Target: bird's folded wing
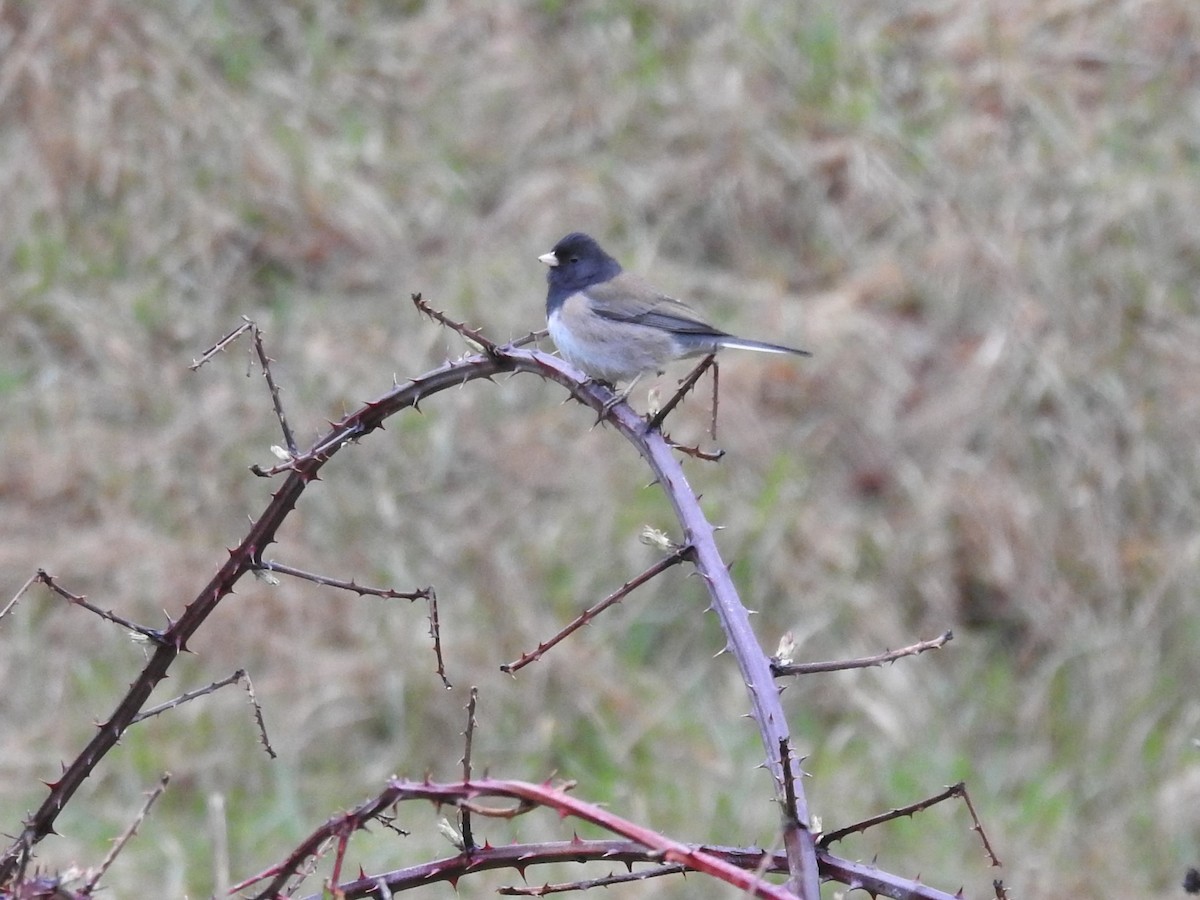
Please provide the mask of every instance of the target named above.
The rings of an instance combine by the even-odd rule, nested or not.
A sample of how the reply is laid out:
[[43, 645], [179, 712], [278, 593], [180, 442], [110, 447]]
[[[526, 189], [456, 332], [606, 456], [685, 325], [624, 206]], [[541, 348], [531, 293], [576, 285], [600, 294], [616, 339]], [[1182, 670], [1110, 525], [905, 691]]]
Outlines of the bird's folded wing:
[[589, 286], [585, 292], [596, 315], [612, 320], [637, 323], [677, 333], [719, 335], [723, 333], [701, 319], [697, 313], [685, 304], [661, 293], [642, 279], [627, 273], [623, 273], [601, 284]]

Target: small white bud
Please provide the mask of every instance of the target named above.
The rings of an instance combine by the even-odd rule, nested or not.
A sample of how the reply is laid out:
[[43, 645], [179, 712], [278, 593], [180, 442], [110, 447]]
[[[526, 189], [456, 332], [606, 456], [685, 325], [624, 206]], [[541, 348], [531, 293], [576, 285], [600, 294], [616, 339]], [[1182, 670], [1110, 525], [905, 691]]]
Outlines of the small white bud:
[[793, 661], [796, 646], [793, 633], [788, 630], [780, 639], [774, 659], [779, 665], [790, 665]]
[[648, 525], [645, 525], [640, 536], [640, 541], [644, 544], [657, 548], [663, 551], [673, 551], [678, 547], [665, 532]]
[[279, 578], [272, 573], [269, 569], [256, 569], [253, 570], [254, 577], [258, 580], [272, 586], [280, 584]]
[[649, 389], [647, 393], [647, 408], [648, 414], [652, 417], [658, 414], [661, 408], [661, 392], [659, 386], [654, 386]]
[[438, 821], [437, 826], [440, 833], [453, 845], [460, 851], [464, 849], [464, 842], [462, 837], [458, 830], [451, 824], [447, 818], [443, 817]]

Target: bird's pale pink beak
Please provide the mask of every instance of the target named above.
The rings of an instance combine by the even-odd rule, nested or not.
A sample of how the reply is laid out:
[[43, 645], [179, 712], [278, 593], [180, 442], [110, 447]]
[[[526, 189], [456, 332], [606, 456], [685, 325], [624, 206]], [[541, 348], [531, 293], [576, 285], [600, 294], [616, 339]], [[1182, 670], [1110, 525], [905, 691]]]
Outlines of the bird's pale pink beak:
[[558, 266], [559, 262], [557, 257], [553, 251], [552, 251], [538, 257], [539, 261], [551, 267], [555, 267]]

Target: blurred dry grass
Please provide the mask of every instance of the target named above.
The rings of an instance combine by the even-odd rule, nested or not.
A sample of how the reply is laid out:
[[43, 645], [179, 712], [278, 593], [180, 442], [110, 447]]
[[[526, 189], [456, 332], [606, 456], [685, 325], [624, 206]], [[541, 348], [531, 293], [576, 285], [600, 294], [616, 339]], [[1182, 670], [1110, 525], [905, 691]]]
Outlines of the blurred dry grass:
[[[889, 668], [800, 682], [786, 693], [811, 772], [812, 808], [832, 827], [967, 779], [1017, 896], [1139, 896], [1170, 891], [1200, 852], [1200, 653], [1197, 435], [1200, 431], [1200, 10], [1188, 1], [783, 4], [497, 3], [126, 2], [0, 2], [0, 571], [10, 593], [39, 565], [99, 603], [145, 621], [175, 610], [202, 584], [270, 488], [245, 472], [276, 439], [265, 391], [240, 351], [194, 375], [185, 364], [247, 312], [264, 325], [299, 433], [463, 349], [408, 308], [412, 290], [503, 337], [540, 325], [543, 288], [535, 255], [575, 227], [596, 233], [625, 261], [740, 331], [811, 345], [817, 358], [799, 365], [732, 356], [722, 365], [724, 464], [692, 467], [768, 646], [794, 628], [804, 659], [853, 655], [956, 629], [947, 651]], [[115, 896], [204, 896], [212, 888], [210, 798], [225, 797], [235, 878], [268, 865], [324, 816], [375, 791], [388, 773], [454, 775], [467, 685], [482, 687], [476, 763], [508, 777], [578, 777], [583, 794], [686, 839], [771, 842], [773, 821], [742, 694], [697, 586], [677, 573], [664, 578], [513, 681], [496, 668], [652, 560], [637, 531], [670, 523], [636, 458], [548, 387], [523, 378], [447, 396], [344, 455], [286, 528], [276, 558], [392, 586], [437, 585], [454, 692], [437, 685], [421, 611], [295, 585], [247, 585], [224, 605], [168, 687], [174, 693], [249, 667], [281, 760], [259, 753], [243, 698], [229, 691], [137, 728], [89, 782], [40, 853], [45, 866], [95, 862], [164, 768], [176, 775], [166, 799], [108, 879]], [[142, 652], [114, 630], [38, 596], [0, 627], [0, 820], [9, 832], [133, 676]], [[961, 809], [945, 809], [847, 843], [845, 851], [980, 897], [992, 879]], [[410, 860], [446, 852], [424, 810], [411, 812]], [[365, 868], [401, 866], [394, 842], [362, 841]], [[557, 834], [554, 821], [487, 829], [492, 841]], [[703, 434], [699, 402], [674, 421], [676, 436]], [[489, 896], [497, 876], [459, 885], [463, 896]], [[652, 893], [684, 897], [696, 879]]]

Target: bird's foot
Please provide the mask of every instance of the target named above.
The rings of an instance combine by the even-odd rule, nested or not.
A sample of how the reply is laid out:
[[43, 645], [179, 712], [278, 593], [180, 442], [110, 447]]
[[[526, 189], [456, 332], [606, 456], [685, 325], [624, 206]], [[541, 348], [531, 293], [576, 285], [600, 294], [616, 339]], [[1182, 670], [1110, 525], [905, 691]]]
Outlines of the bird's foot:
[[629, 391], [615, 392], [615, 388], [613, 395], [601, 405], [596, 422], [598, 424], [608, 417], [614, 408], [620, 404], [626, 401]]

